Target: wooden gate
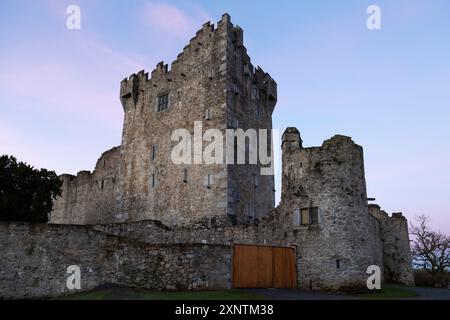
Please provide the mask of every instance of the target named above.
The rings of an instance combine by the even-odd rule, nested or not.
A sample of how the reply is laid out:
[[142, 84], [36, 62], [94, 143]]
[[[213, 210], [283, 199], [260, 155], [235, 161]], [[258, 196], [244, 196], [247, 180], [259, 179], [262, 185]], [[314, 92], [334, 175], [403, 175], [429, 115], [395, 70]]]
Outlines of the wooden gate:
[[233, 267], [232, 272], [233, 284], [233, 288], [297, 288], [297, 279], [295, 253], [294, 248], [280, 247], [274, 247], [250, 245], [233, 245]]

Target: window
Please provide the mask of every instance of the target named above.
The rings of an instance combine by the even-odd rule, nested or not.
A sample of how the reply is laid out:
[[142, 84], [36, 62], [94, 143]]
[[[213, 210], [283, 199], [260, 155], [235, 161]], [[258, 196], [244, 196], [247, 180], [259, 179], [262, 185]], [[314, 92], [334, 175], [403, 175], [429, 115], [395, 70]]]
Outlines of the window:
[[214, 69], [210, 69], [208, 72], [208, 77], [210, 80], [214, 78]]
[[211, 109], [206, 109], [205, 114], [205, 120], [211, 120], [212, 118], [212, 113]]
[[261, 115], [261, 107], [259, 106], [257, 106], [255, 111], [255, 115], [256, 119], [259, 119]]
[[318, 222], [319, 217], [318, 219], [319, 214], [318, 213], [319, 211], [317, 207], [310, 207], [312, 208], [307, 208], [301, 209], [301, 225], [305, 225], [303, 226], [310, 225], [317, 225], [319, 221]]
[[233, 191], [233, 197], [235, 202], [240, 202], [240, 189], [239, 187], [235, 187]]
[[155, 188], [156, 186], [156, 177], [154, 173], [151, 175], [151, 184], [152, 188]]
[[301, 209], [301, 224], [304, 225], [308, 225], [310, 224], [309, 219], [309, 209]]
[[184, 169], [183, 172], [183, 182], [186, 183], [188, 182], [188, 174], [187, 169]]
[[256, 211], [255, 207], [251, 204], [249, 203], [247, 206], [248, 216], [253, 219], [254, 219], [256, 215]]
[[152, 148], [151, 155], [151, 159], [154, 161], [156, 159], [157, 149], [157, 145], [153, 145]]
[[251, 97], [253, 99], [260, 99], [259, 91], [258, 87], [254, 85], [252, 88]]
[[336, 268], [339, 269], [340, 269], [341, 265], [340, 266], [340, 261], [338, 258], [336, 261]]
[[208, 174], [208, 175], [204, 177], [204, 186], [209, 189], [210, 189], [212, 184], [213, 184], [213, 178], [211, 174]]
[[295, 209], [294, 211], [293, 218], [293, 225], [298, 226], [300, 225], [300, 211], [299, 209]]
[[101, 189], [104, 189], [104, 180], [102, 180], [101, 183]]
[[316, 207], [312, 208], [310, 208], [310, 224], [314, 225], [318, 224], [318, 208]]
[[157, 112], [161, 112], [167, 110], [169, 106], [169, 93], [165, 93], [160, 95], [157, 97]]
[[258, 180], [258, 176], [255, 174], [253, 176], [253, 184], [255, 188], [257, 188], [259, 184]]

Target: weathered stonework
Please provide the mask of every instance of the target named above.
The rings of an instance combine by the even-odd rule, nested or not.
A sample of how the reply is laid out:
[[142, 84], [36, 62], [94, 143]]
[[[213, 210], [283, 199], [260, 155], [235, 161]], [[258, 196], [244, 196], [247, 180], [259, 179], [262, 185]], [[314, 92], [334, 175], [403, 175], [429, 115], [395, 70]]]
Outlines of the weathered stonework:
[[[150, 244], [125, 238], [108, 235], [85, 226], [0, 223], [0, 251], [2, 255], [0, 262], [0, 298], [26, 298], [49, 297], [89, 290], [101, 285], [110, 284], [161, 290], [182, 290], [230, 288], [231, 270], [231, 246], [192, 244]], [[81, 270], [81, 290], [68, 290], [66, 283], [69, 276], [66, 269], [72, 265], [78, 265]]]
[[[226, 138], [226, 129], [264, 129], [272, 131], [272, 115], [277, 99], [277, 86], [274, 80], [260, 68], [254, 68], [243, 44], [243, 30], [231, 23], [229, 15], [225, 14], [215, 27], [209, 23], [205, 24], [169, 67], [162, 62], [149, 74], [142, 71], [121, 82], [120, 97], [125, 114], [121, 146], [110, 151], [113, 155], [104, 154], [97, 165], [94, 173], [80, 172], [77, 177], [63, 175], [63, 194], [56, 202], [51, 217], [51, 223], [66, 223], [89, 224], [134, 221], [150, 219], [159, 220], [169, 225], [185, 224], [202, 218], [226, 220], [230, 223], [243, 222], [263, 216], [273, 209], [275, 204], [273, 175], [260, 175], [261, 164], [208, 164], [176, 165], [171, 158], [172, 150], [177, 143], [170, 140], [175, 129], [187, 129], [194, 137], [194, 122], [201, 121], [203, 130], [218, 129]], [[169, 106], [167, 110], [157, 112], [158, 97], [162, 94], [168, 94]], [[207, 175], [211, 175], [211, 185], [207, 186], [203, 183]], [[109, 166], [102, 167], [105, 156]], [[258, 187], [253, 184], [254, 175], [258, 181]], [[226, 142], [224, 138], [223, 147], [226, 156]], [[203, 148], [209, 143], [203, 142]]]
[[[142, 71], [122, 81], [120, 95], [125, 115], [121, 145], [104, 153], [98, 161], [94, 172], [81, 171], [77, 176], [63, 175], [63, 194], [56, 200], [50, 223], [68, 226], [36, 226], [18, 225], [0, 226], [0, 235], [6, 242], [2, 243], [7, 254], [0, 274], [6, 286], [0, 292], [7, 297], [18, 297], [29, 289], [29, 297], [65, 293], [60, 267], [69, 263], [85, 265], [88, 271], [87, 289], [106, 282], [159, 289], [230, 288], [231, 271], [231, 245], [247, 244], [295, 247], [299, 288], [329, 290], [365, 287], [367, 278], [366, 270], [371, 265], [380, 265], [385, 280], [413, 284], [406, 219], [399, 214], [389, 217], [376, 206], [368, 206], [364, 166], [363, 149], [348, 137], [337, 135], [326, 141], [320, 147], [304, 148], [297, 128], [287, 128], [282, 139], [282, 196], [280, 205], [274, 209], [274, 177], [260, 175], [261, 164], [210, 164], [176, 165], [171, 158], [173, 147], [179, 142], [170, 140], [174, 129], [186, 129], [193, 137], [195, 121], [202, 121], [202, 130], [217, 129], [225, 136], [225, 130], [231, 128], [272, 130], [272, 116], [277, 100], [277, 86], [274, 80], [260, 68], [254, 68], [243, 44], [243, 30], [231, 24], [229, 16], [225, 14], [215, 27], [209, 23], [205, 24], [170, 66], [159, 63], [150, 76]], [[34, 281], [30, 270], [52, 272], [59, 275], [53, 279], [50, 274]], [[158, 97], [168, 93], [168, 110], [158, 111]], [[15, 281], [20, 283], [16, 292], [12, 285]], [[205, 185], [205, 178], [211, 176], [210, 185]], [[22, 259], [26, 262], [23, 268], [17, 265]]]
[[60, 177], [63, 183], [62, 188], [62, 195], [54, 203], [54, 208], [51, 217], [51, 222], [57, 224], [75, 224], [79, 225], [100, 223], [110, 221], [117, 214], [118, 206], [116, 200], [118, 196], [118, 179], [120, 152], [120, 147], [116, 147], [103, 153], [96, 165], [94, 172], [83, 171], [79, 172], [77, 176], [67, 175], [67, 174]]
[[[110, 234], [137, 239], [149, 243], [161, 242], [168, 243], [204, 243], [228, 245], [233, 244], [251, 244], [296, 247], [298, 278], [298, 287], [306, 289], [335, 290], [364, 287], [368, 276], [366, 272], [369, 265], [377, 265], [386, 270], [386, 280], [412, 285], [412, 271], [406, 259], [410, 251], [407, 241], [407, 234], [404, 229], [400, 230], [396, 222], [375, 214], [368, 207], [364, 173], [363, 150], [348, 137], [336, 136], [324, 142], [323, 147], [303, 148], [299, 132], [294, 128], [288, 128], [283, 137], [283, 189], [282, 200], [279, 206], [254, 224], [243, 224], [235, 226], [223, 225], [220, 221], [211, 225], [207, 220], [181, 227], [168, 227], [157, 221], [145, 221], [121, 224], [98, 225], [93, 228]], [[319, 212], [317, 225], [294, 225], [294, 212], [298, 209], [317, 207]], [[394, 244], [390, 239], [393, 235], [398, 239]], [[392, 271], [401, 275], [392, 278]]]
[[384, 274], [385, 281], [402, 283], [408, 285], [414, 285], [414, 279], [412, 270], [410, 244], [408, 229], [408, 224], [407, 220], [402, 213], [393, 213], [391, 217], [377, 205], [369, 205], [369, 213], [380, 221], [380, 239], [382, 243], [383, 250]]

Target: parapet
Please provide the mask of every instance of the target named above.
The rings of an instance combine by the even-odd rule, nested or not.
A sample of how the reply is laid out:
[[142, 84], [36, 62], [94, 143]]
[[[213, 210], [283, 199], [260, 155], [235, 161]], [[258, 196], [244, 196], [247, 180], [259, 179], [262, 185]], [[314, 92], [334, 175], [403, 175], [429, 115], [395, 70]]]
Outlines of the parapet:
[[134, 107], [136, 106], [138, 94], [140, 89], [145, 87], [145, 84], [149, 81], [148, 74], [141, 70], [138, 74], [134, 74], [129, 77], [124, 79], [121, 83], [120, 94], [120, 98], [124, 111], [128, 111], [126, 109], [129, 102], [131, 102]]
[[403, 213], [399, 212], [397, 213], [393, 213], [391, 218], [394, 219], [406, 220], [406, 219], [403, 215]]
[[343, 146], [341, 145], [349, 144], [356, 145], [356, 144], [352, 139], [352, 138], [347, 136], [341, 135], [336, 135], [331, 138], [323, 142], [322, 147]]
[[301, 138], [300, 133], [297, 128], [293, 127], [288, 127], [283, 134], [282, 139], [282, 146], [283, 150], [287, 150], [298, 149], [302, 148], [302, 142], [303, 142]]
[[177, 81], [179, 74], [184, 78], [189, 77], [183, 67], [183, 62], [201, 49], [209, 46], [212, 44], [220, 45], [219, 52], [222, 61], [231, 55], [229, 49], [238, 50], [244, 61], [243, 73], [250, 78], [252, 83], [257, 86], [260, 91], [262, 91], [267, 99], [268, 110], [271, 114], [275, 107], [277, 100], [277, 83], [261, 67], [254, 68], [243, 44], [243, 30], [238, 26], [232, 24], [230, 15], [225, 13], [217, 24], [217, 28], [209, 21], [203, 24], [201, 29], [198, 30], [195, 35], [171, 64], [166, 64], [162, 61], [157, 64], [150, 74], [143, 71], [132, 75], [121, 82], [120, 98], [124, 110], [135, 107], [140, 93], [150, 86], [158, 87], [162, 81]]

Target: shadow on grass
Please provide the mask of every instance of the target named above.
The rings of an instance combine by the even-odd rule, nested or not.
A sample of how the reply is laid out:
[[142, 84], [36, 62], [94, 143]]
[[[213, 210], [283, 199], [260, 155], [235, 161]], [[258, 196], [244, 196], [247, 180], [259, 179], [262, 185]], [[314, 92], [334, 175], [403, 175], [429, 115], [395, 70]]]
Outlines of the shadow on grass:
[[254, 293], [239, 290], [219, 291], [201, 291], [179, 292], [153, 291], [144, 289], [124, 288], [100, 288], [87, 292], [79, 293], [58, 298], [58, 300], [264, 300], [268, 298]]

